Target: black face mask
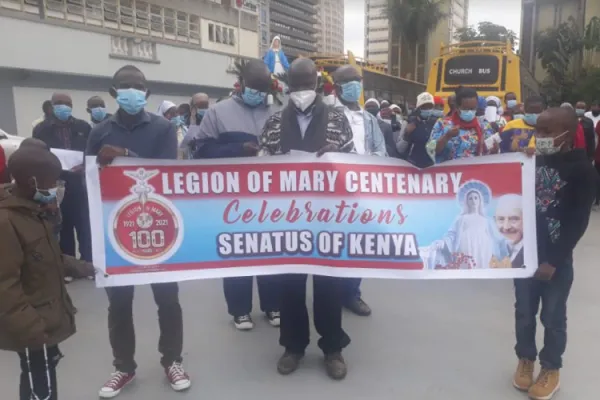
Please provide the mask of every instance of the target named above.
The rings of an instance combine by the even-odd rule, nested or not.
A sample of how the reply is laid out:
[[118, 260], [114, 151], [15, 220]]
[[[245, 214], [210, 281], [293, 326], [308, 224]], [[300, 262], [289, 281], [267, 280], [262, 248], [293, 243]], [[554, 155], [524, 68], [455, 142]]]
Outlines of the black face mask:
[[600, 115], [600, 110], [592, 110], [592, 114], [595, 118], [596, 117]]
[[377, 115], [379, 112], [379, 108], [369, 107], [370, 108], [366, 108], [365, 110], [374, 116], [378, 116]]

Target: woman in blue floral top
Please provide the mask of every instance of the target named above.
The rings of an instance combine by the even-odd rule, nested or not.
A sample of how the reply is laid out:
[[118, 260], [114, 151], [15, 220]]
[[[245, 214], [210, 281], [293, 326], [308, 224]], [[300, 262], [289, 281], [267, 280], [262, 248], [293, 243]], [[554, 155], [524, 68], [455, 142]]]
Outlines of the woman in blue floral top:
[[478, 103], [478, 95], [475, 90], [468, 88], [459, 88], [456, 93], [456, 99], [457, 111], [451, 115], [438, 121], [433, 128], [430, 140], [427, 146], [429, 153], [436, 163], [457, 159], [497, 153], [498, 149], [497, 143], [488, 148], [486, 142], [495, 132], [489, 123], [476, 118]]

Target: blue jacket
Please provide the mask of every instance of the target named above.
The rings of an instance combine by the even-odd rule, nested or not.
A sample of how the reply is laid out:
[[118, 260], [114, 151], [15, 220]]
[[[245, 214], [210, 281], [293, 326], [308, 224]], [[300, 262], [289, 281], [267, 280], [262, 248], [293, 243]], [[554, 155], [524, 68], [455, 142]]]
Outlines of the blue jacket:
[[218, 103], [208, 109], [199, 126], [190, 126], [187, 136], [184, 140], [185, 144], [194, 142], [194, 158], [216, 158], [239, 157], [243, 156], [243, 144], [247, 142], [253, 142], [258, 144], [258, 138], [261, 134], [267, 120], [275, 110], [266, 105], [260, 105], [256, 107], [249, 107], [236, 95]]
[[[264, 58], [264, 61], [272, 74], [274, 72], [276, 59], [275, 55], [275, 51], [271, 49], [269, 49], [266, 54]], [[289, 63], [287, 59], [287, 58], [282, 50], [278, 51], [280, 61], [282, 65], [286, 71], [289, 69]]]

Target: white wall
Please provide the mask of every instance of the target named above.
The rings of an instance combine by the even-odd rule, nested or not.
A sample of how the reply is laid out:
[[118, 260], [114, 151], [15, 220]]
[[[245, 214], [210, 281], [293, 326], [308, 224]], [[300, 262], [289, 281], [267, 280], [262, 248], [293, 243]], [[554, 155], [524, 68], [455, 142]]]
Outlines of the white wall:
[[[89, 76], [111, 77], [118, 68], [133, 62], [111, 58], [111, 35], [52, 25], [47, 23], [29, 21], [0, 16], [0, 31], [2, 39], [0, 41], [0, 67], [12, 68]], [[229, 56], [205, 51], [163, 44], [158, 43], [156, 49], [159, 63], [135, 62], [150, 81], [202, 85], [214, 87], [231, 87], [232, 75], [226, 72], [229, 65]], [[243, 38], [242, 48], [246, 47], [253, 40]], [[254, 32], [254, 52], [258, 51], [257, 36]], [[60, 44], [68, 47], [57, 53], [57, 48], [54, 44]], [[11, 34], [15, 35], [13, 40], [9, 40]]]
[[[6, 133], [27, 137], [31, 136], [32, 130], [32, 122], [41, 117], [42, 113], [41, 108], [43, 102], [51, 98], [52, 94], [56, 92], [64, 92], [59, 88], [54, 89], [27, 87], [13, 87], [13, 92], [15, 103], [15, 108], [18, 132], [8, 132]], [[88, 91], [70, 90], [66, 92], [72, 97], [73, 103], [73, 115], [78, 118], [89, 121], [89, 116], [86, 111], [86, 104], [88, 99], [93, 96], [98, 95], [104, 99], [109, 112], [112, 113], [117, 109], [116, 101], [107, 93], [101, 93]], [[156, 112], [160, 104], [165, 100], [169, 100], [177, 104], [186, 103], [190, 101], [190, 97], [176, 96], [165, 96], [158, 93], [152, 93], [148, 100], [147, 110], [151, 112]]]

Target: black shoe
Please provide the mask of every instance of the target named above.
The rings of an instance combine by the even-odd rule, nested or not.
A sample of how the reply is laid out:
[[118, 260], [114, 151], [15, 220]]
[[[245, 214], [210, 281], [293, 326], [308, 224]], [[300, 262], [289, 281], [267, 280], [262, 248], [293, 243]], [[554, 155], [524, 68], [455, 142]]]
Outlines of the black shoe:
[[347, 374], [347, 367], [344, 359], [339, 351], [338, 353], [334, 353], [325, 355], [325, 365], [327, 373], [329, 377], [335, 380], [341, 380], [345, 378]]
[[359, 297], [357, 298], [352, 300], [345, 305], [346, 308], [355, 314], [359, 316], [370, 316], [372, 312], [371, 308], [369, 307], [367, 303], [362, 300], [363, 299]]
[[239, 330], [245, 331], [246, 330], [252, 330], [254, 326], [253, 322], [250, 315], [242, 315], [244, 316], [240, 316], [234, 317], [234, 323], [235, 327]]
[[266, 312], [266, 316], [270, 324], [274, 327], [279, 327], [280, 325], [280, 312], [278, 311], [268, 311], [270, 312]]
[[277, 364], [277, 368], [278, 372], [282, 375], [288, 375], [296, 371], [299, 366], [300, 362], [304, 355], [302, 354], [297, 354], [286, 351], [279, 360]]

